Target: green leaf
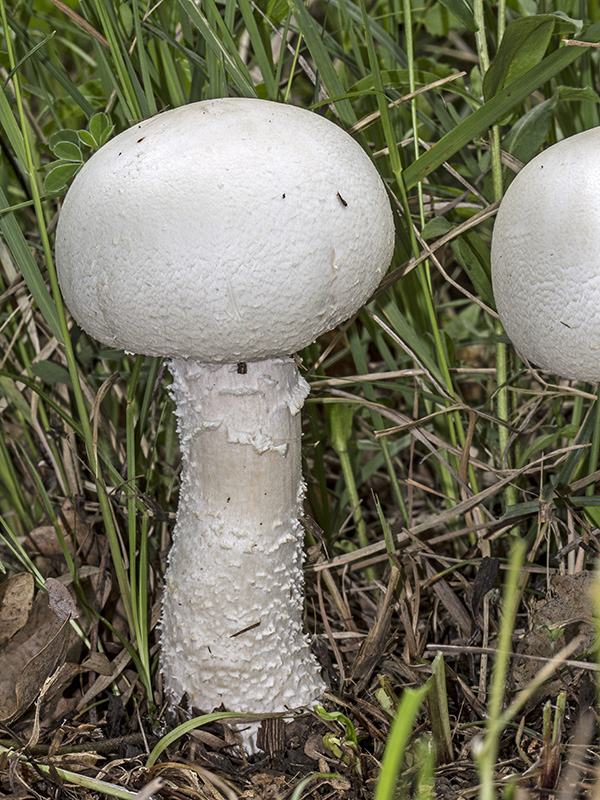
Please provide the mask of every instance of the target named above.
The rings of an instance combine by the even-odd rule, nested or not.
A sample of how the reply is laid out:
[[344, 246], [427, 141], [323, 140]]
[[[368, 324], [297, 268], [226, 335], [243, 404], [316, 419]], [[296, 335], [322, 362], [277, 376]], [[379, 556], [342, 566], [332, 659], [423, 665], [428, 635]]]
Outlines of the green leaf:
[[524, 163], [530, 161], [539, 151], [548, 135], [556, 106], [556, 95], [536, 105], [517, 121], [508, 133], [503, 143], [503, 149]]
[[434, 217], [425, 224], [421, 232], [421, 237], [425, 240], [429, 240], [437, 238], [446, 234], [453, 229], [454, 226], [444, 217]]
[[342, 777], [337, 773], [314, 773], [309, 775], [300, 781], [295, 788], [293, 793], [290, 798], [290, 800], [300, 800], [304, 795], [304, 790], [309, 784], [311, 782], [315, 780], [334, 780]]
[[154, 747], [149, 756], [146, 763], [146, 769], [150, 769], [156, 762], [164, 750], [184, 735], [198, 728], [216, 721], [237, 720], [259, 721], [270, 716], [266, 714], [236, 713], [234, 712], [214, 712], [187, 720], [163, 736]]
[[579, 87], [567, 86], [559, 86], [557, 89], [557, 95], [559, 100], [564, 101], [590, 101], [596, 103], [600, 102], [600, 97], [596, 91], [590, 86]]
[[395, 800], [398, 777], [400, 773], [405, 752], [419, 711], [427, 690], [427, 686], [416, 689], [404, 689], [387, 741], [382, 761], [382, 766], [375, 793], [375, 800]]
[[132, 33], [134, 24], [133, 15], [130, 5], [126, 3], [122, 3], [118, 9], [118, 15], [126, 37], [130, 38]]
[[99, 147], [101, 147], [108, 141], [112, 134], [116, 126], [109, 124], [103, 131], [101, 135], [99, 143]]
[[258, 63], [262, 77], [266, 87], [269, 99], [276, 99], [278, 94], [278, 89], [275, 78], [272, 56], [270, 54], [270, 47], [267, 49], [261, 35], [251, 4], [246, 0], [238, 0], [238, 6], [242, 14], [248, 35]]
[[336, 721], [343, 725], [346, 731], [346, 739], [350, 741], [355, 745], [358, 746], [358, 741], [355, 728], [352, 722], [347, 716], [340, 712], [328, 712], [323, 706], [317, 705], [314, 709], [318, 716], [327, 721]]
[[100, 146], [103, 136], [103, 135], [107, 128], [111, 127], [109, 118], [104, 112], [100, 112], [93, 115], [89, 123], [89, 130], [96, 143], [96, 147]]
[[484, 98], [488, 100], [541, 61], [546, 51], [553, 32], [556, 19], [553, 15], [538, 15], [529, 17], [522, 17], [511, 22], [507, 27], [497, 54], [485, 75], [483, 83]]
[[59, 159], [77, 162], [82, 162], [82, 154], [78, 145], [70, 141], [59, 141], [52, 147], [53, 152]]
[[63, 162], [64, 163], [57, 162], [57, 165], [50, 170], [46, 176], [44, 183], [45, 191], [49, 193], [60, 191], [81, 167], [81, 163]]
[[14, 68], [10, 71], [4, 80], [5, 85], [9, 83], [16, 72], [22, 67], [24, 63], [40, 50], [45, 47], [48, 43], [55, 35], [56, 31], [52, 31], [49, 35], [39, 42], [15, 64]]
[[42, 361], [31, 364], [32, 373], [47, 383], [58, 383], [70, 386], [72, 385], [68, 371], [62, 366], [50, 361]]
[[90, 132], [86, 130], [78, 130], [78, 135], [80, 142], [86, 146], [92, 149], [96, 149], [98, 146], [98, 144]]
[[477, 26], [475, 22], [472, 9], [466, 0], [440, 0], [440, 2], [465, 28], [471, 32], [475, 32], [477, 30]]
[[468, 275], [478, 295], [486, 304], [495, 309], [491, 278], [490, 254], [488, 248], [483, 245], [479, 237], [469, 231], [451, 242], [452, 250], [455, 256]]
[[76, 146], [79, 144], [79, 138], [76, 131], [68, 129], [62, 129], [52, 134], [49, 138], [48, 142], [50, 149], [54, 152], [56, 147], [61, 143], [65, 142], [69, 142]]
[[328, 428], [329, 428], [331, 443], [336, 453], [347, 452], [348, 446], [348, 442], [352, 436], [353, 416], [355, 410], [353, 406], [336, 403], [326, 406]]

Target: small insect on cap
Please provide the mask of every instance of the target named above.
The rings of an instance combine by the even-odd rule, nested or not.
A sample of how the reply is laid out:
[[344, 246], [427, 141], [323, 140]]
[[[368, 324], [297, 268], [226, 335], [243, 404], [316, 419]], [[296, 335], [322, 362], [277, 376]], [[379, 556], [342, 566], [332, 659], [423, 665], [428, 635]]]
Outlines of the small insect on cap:
[[394, 237], [393, 219], [385, 187], [365, 151], [341, 128], [313, 112], [273, 102], [244, 98], [226, 98], [195, 103], [160, 114], [132, 127], [103, 146], [77, 175], [65, 199], [57, 230], [56, 253], [60, 286], [72, 315], [89, 334], [106, 344], [149, 355], [192, 358], [202, 362], [252, 361], [295, 352], [355, 313], [375, 289], [391, 261]]
[[600, 380], [600, 218], [600, 127], [563, 140], [538, 155], [522, 169], [508, 189], [499, 209], [494, 228], [491, 252], [493, 287], [499, 315], [508, 335], [519, 352], [534, 364], [564, 377], [592, 381]]

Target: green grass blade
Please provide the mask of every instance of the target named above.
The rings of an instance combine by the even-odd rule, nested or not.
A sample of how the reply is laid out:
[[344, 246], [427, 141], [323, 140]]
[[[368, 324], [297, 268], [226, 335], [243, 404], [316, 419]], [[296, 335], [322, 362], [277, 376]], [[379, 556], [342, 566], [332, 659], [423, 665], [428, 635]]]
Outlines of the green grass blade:
[[208, 0], [207, 7], [217, 10], [215, 21], [223, 41], [217, 36], [217, 31], [212, 28], [207, 18], [200, 10], [192, 0], [177, 0], [204, 40], [207, 46], [216, 57], [223, 60], [228, 73], [242, 95], [255, 98], [256, 92], [246, 66], [240, 56], [230, 34], [212, 0]]
[[[57, 81], [64, 91], [66, 97], [71, 97], [75, 103], [87, 116], [91, 116], [95, 109], [77, 87], [63, 68], [59, 66], [61, 60], [58, 55], [51, 59], [43, 50], [35, 50], [34, 56], [36, 63], [53, 78]], [[15, 21], [14, 17], [8, 17], [7, 22], [15, 33], [17, 40], [33, 50], [34, 44], [27, 30]], [[46, 41], [49, 50], [54, 50], [55, 40]]]
[[165, 749], [175, 742], [184, 735], [202, 726], [216, 721], [235, 720], [259, 721], [263, 719], [272, 717], [274, 715], [247, 714], [231, 712], [214, 712], [193, 718], [178, 726], [160, 739], [151, 752], [146, 763], [146, 768], [150, 769], [156, 762]]
[[288, 0], [289, 5], [296, 19], [300, 32], [305, 40], [318, 72], [329, 96], [337, 98], [334, 102], [336, 108], [344, 125], [348, 128], [358, 120], [351, 104], [345, 97], [345, 90], [341, 83], [314, 18], [309, 12], [301, 0]]
[[[31, 253], [30, 246], [27, 242], [20, 227], [12, 213], [0, 214], [0, 230], [25, 281], [30, 291], [52, 332], [59, 342], [63, 342], [61, 327], [55, 304], [47, 288], [38, 266]], [[4, 192], [0, 188], [0, 210], [9, 208], [10, 204]]]
[[158, 110], [154, 94], [150, 71], [150, 59], [148, 50], [145, 44], [144, 34], [140, 18], [141, 12], [141, 8], [132, 4], [133, 10], [133, 18], [136, 41], [136, 48], [138, 59], [139, 70], [140, 70], [146, 107], [150, 116], [156, 114]]
[[377, 785], [374, 800], [394, 800], [398, 778], [402, 765], [406, 749], [419, 711], [426, 693], [426, 686], [418, 689], [407, 689], [403, 692], [388, 738], [383, 757], [381, 771]]
[[266, 49], [256, 20], [254, 16], [252, 8], [248, 0], [238, 0], [238, 4], [253, 48], [269, 99], [276, 100], [278, 96], [278, 88], [275, 78], [272, 59]]

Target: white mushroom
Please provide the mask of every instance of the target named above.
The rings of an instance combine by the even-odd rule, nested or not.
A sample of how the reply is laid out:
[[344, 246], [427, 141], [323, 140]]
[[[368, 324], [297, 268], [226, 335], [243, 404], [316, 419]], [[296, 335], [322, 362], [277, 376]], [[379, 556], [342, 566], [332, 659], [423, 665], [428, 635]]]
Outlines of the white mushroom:
[[534, 364], [567, 378], [595, 381], [600, 379], [600, 230], [600, 128], [595, 128], [560, 141], [537, 156], [522, 169], [509, 187], [499, 209], [494, 228], [492, 244], [492, 273], [494, 294], [501, 321], [518, 351]]
[[133, 352], [167, 357], [176, 404], [183, 467], [179, 506], [166, 580], [162, 627], [162, 670], [168, 694], [175, 702], [186, 692], [194, 706], [207, 712], [222, 704], [233, 711], [268, 712], [312, 704], [323, 691], [323, 681], [303, 630], [301, 505], [302, 499], [300, 410], [309, 389], [290, 355], [356, 312], [374, 290], [391, 261], [394, 236], [392, 214], [384, 185], [363, 149], [338, 126], [313, 113], [295, 107], [252, 99], [220, 99], [193, 104], [155, 116], [117, 136], [91, 158], [71, 185], [60, 216], [56, 246], [59, 280], [67, 305], [80, 325], [99, 341]]

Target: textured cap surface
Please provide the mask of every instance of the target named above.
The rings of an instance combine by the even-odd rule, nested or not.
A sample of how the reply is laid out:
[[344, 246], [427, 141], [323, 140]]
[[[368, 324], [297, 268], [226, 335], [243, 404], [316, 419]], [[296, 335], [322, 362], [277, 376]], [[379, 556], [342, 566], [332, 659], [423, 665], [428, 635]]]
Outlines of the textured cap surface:
[[591, 381], [600, 380], [600, 179], [600, 128], [595, 128], [561, 141], [536, 157], [523, 168], [508, 189], [498, 212], [492, 239], [492, 274], [495, 299], [502, 323], [518, 351], [536, 365], [565, 377]]
[[133, 352], [217, 362], [262, 359], [295, 352], [352, 315], [368, 299], [390, 264], [394, 237], [393, 220], [385, 187], [364, 150], [338, 126], [310, 111], [267, 101], [237, 98], [205, 101], [178, 108], [150, 118], [114, 138], [90, 159], [75, 179], [65, 199], [57, 230], [56, 252], [59, 281], [68, 307], [79, 324], [99, 341]]

